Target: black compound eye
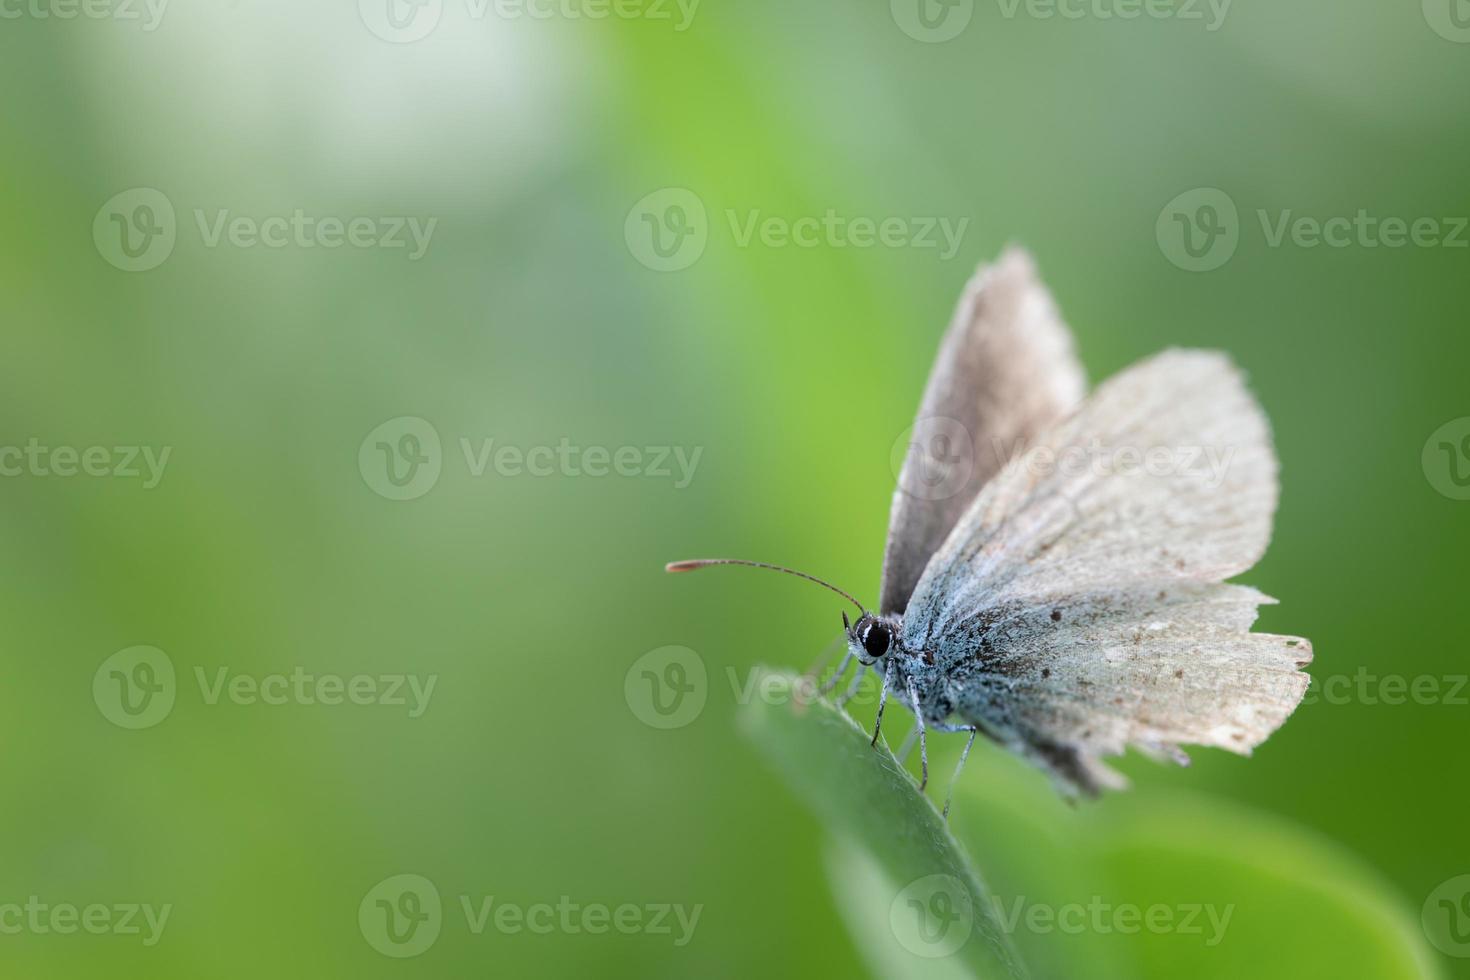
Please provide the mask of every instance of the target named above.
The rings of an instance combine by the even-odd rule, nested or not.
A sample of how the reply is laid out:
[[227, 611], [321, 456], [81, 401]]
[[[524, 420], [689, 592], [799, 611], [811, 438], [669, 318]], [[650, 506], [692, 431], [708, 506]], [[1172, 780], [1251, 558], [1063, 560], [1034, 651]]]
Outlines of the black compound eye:
[[871, 657], [876, 658], [883, 656], [888, 650], [891, 640], [891, 636], [887, 626], [881, 623], [875, 622], [865, 632], [862, 640], [864, 649]]

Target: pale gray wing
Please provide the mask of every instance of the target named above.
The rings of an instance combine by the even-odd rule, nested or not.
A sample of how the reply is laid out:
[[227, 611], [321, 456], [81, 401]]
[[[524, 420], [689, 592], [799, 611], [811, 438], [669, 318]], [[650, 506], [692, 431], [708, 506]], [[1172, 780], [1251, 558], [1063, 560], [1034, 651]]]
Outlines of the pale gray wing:
[[1267, 547], [1278, 494], [1277, 465], [1266, 418], [1226, 355], [1210, 352], [1168, 350], [1105, 382], [1079, 411], [1042, 436], [1033, 452], [1014, 460], [981, 492], [934, 558], [916, 590], [904, 623], [904, 645], [934, 652], [947, 675], [971, 679], [954, 691], [958, 709], [976, 716], [996, 738], [1047, 768], [1065, 789], [1092, 793], [1119, 780], [1098, 758], [1132, 746], [1183, 761], [1182, 743], [1214, 746], [1246, 754], [1283, 723], [1305, 693], [1311, 646], [1302, 638], [1250, 633], [1258, 605], [1271, 600], [1248, 588], [1221, 583], [1255, 564]]
[[928, 561], [982, 487], [1017, 448], [1076, 407], [1085, 392], [1085, 373], [1074, 355], [1072, 337], [1024, 250], [1009, 248], [992, 267], [981, 266], [967, 287], [939, 349], [911, 434], [904, 442], [904, 457], [892, 502], [880, 593], [881, 612], [902, 612]]

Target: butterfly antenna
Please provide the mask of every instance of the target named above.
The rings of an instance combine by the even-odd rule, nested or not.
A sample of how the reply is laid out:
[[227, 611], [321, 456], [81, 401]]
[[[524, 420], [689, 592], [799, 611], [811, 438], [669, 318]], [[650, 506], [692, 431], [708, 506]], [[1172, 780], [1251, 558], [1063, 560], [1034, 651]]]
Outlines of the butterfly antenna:
[[847, 592], [830, 583], [811, 575], [785, 567], [768, 563], [738, 559], [719, 558], [686, 560], [668, 563], [665, 567], [665, 571], [671, 573], [686, 572], [717, 565], [741, 565], [750, 567], [767, 569], [796, 576], [818, 584], [842, 596], [855, 605], [861, 613], [867, 612], [862, 604]]

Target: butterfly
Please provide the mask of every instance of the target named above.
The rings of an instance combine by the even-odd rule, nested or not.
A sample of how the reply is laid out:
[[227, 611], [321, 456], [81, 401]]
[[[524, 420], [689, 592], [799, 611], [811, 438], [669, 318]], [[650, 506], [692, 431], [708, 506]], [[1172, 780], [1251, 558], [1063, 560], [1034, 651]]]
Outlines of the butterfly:
[[671, 562], [668, 572], [728, 564], [770, 568], [809, 579], [838, 593], [859, 609], [855, 622], [842, 615], [847, 651], [833, 679], [858, 662], [849, 698], [870, 668], [882, 681], [873, 737], [875, 746], [890, 695], [914, 713], [921, 754], [921, 791], [928, 780], [927, 732], [969, 733], [954, 779], [980, 733], [1042, 769], [1065, 797], [1092, 796], [1127, 784], [1103, 759], [1132, 749], [1187, 765], [1183, 745], [1209, 746], [1247, 755], [1287, 719], [1307, 690], [1311, 645], [1305, 638], [1251, 632], [1260, 605], [1275, 602], [1255, 589], [1225, 581], [1251, 568], [1267, 549], [1278, 496], [1278, 466], [1267, 418], [1228, 356], [1213, 351], [1169, 349], [1131, 366], [1088, 393], [1070, 333], [1027, 254], [1013, 247], [969, 282], [933, 365], [894, 491], [876, 613], [825, 580], [781, 566], [732, 558]]

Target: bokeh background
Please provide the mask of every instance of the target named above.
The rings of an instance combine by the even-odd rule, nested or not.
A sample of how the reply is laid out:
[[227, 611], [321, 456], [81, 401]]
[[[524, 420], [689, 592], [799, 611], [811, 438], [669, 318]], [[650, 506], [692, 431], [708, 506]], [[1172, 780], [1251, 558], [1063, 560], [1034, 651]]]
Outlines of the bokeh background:
[[[1245, 368], [1275, 427], [1285, 487], [1272, 550], [1244, 580], [1282, 599], [1260, 625], [1313, 638], [1316, 677], [1374, 675], [1345, 697], [1308, 704], [1251, 761], [1203, 751], [1187, 771], [1126, 760], [1140, 793], [1165, 785], [1264, 810], [1355, 853], [1412, 922], [1437, 886], [1470, 870], [1465, 834], [1470, 723], [1463, 619], [1470, 526], [1456, 445], [1468, 415], [1470, 12], [1463, 0], [1150, 7], [1129, 20], [1125, 0], [1053, 8], [1004, 2], [631, 4], [479, 5], [468, 0], [123, 4], [25, 0], [0, 18], [0, 447], [108, 447], [171, 447], [162, 477], [61, 475], [30, 462], [0, 479], [0, 602], [7, 641], [0, 695], [0, 902], [171, 904], [162, 939], [22, 930], [0, 936], [0, 958], [14, 976], [313, 976], [576, 975], [647, 977], [862, 974], [822, 869], [823, 829], [736, 731], [737, 693], [757, 662], [804, 668], [835, 636], [840, 602], [798, 582], [733, 571], [667, 579], [664, 560], [724, 553], [796, 564], [873, 599], [899, 441], [954, 302], [972, 268], [1014, 241], [1034, 251], [1096, 380], [1167, 344], [1226, 348]], [[703, 906], [694, 936], [469, 931], [458, 901]], [[196, 679], [293, 673], [438, 678], [427, 707], [208, 699]], [[956, 248], [742, 240], [732, 221], [827, 215], [967, 222]], [[411, 960], [382, 955], [359, 924], [359, 908], [383, 880], [404, 873], [432, 880], [446, 909], [437, 942]], [[637, 695], [639, 658], [670, 645], [691, 649], [705, 669], [701, 708], [679, 728], [655, 728]], [[1353, 215], [1433, 220], [1438, 243], [1274, 244], [1262, 222]], [[175, 672], [172, 707], [137, 730], [118, 724], [108, 657], [141, 645], [161, 651]], [[469, 446], [639, 448], [635, 475], [472, 469]], [[299, 212], [315, 221], [366, 219], [360, 244], [251, 244], [250, 224]], [[1174, 211], [1204, 221], [1198, 188], [1223, 192], [1221, 249], [1194, 260], [1170, 237]], [[1442, 697], [1396, 704], [1381, 697], [1383, 676], [1437, 678]], [[417, 484], [386, 483], [378, 442], [423, 456]], [[405, 217], [436, 222], [423, 253], [378, 244]], [[687, 482], [654, 466], [659, 446], [701, 453]], [[968, 781], [1018, 764], [978, 747]], [[1447, 976], [1470, 976], [1470, 960], [1434, 953]], [[650, 220], [682, 251], [653, 253]], [[222, 213], [241, 234], [211, 237]]]

